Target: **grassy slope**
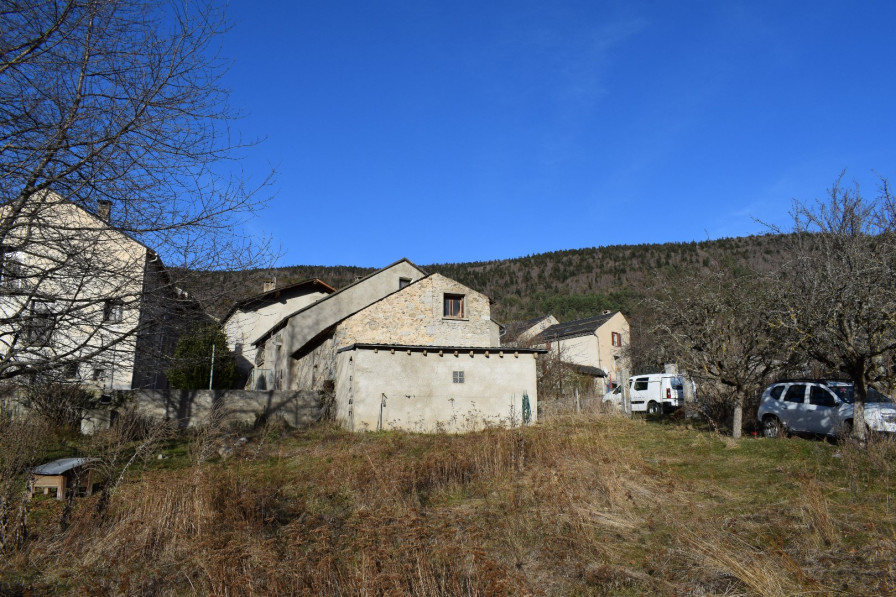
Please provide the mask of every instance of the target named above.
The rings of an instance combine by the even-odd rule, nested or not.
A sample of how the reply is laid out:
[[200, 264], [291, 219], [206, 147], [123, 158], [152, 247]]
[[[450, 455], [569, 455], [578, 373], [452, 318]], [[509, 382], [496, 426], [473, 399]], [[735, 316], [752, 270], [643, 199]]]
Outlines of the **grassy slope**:
[[896, 591], [896, 505], [893, 498], [895, 445], [878, 441], [867, 451], [810, 440], [731, 439], [676, 423], [603, 417], [559, 419], [522, 430], [493, 430], [465, 435], [349, 434], [326, 426], [279, 436], [259, 435], [227, 462], [190, 463], [188, 455], [201, 452], [196, 446], [180, 446], [171, 460], [151, 462], [116, 494], [107, 518], [93, 517], [91, 499], [80, 500], [72, 528], [62, 535], [55, 527], [60, 507], [54, 500], [38, 499], [32, 516], [37, 533], [24, 553], [0, 563], [5, 592], [30, 584], [39, 592], [142, 594], [162, 593], [356, 595], [586, 595], [887, 594]]

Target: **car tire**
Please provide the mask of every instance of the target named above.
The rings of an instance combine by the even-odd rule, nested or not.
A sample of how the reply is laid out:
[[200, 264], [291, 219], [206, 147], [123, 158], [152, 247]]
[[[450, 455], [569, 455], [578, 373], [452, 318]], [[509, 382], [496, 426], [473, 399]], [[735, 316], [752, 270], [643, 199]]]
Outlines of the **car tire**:
[[772, 439], [785, 437], [785, 433], [784, 426], [778, 418], [774, 416], [766, 416], [762, 421], [762, 432], [764, 437]]
[[657, 402], [653, 401], [648, 403], [647, 410], [648, 415], [659, 415], [661, 412], [660, 406]]

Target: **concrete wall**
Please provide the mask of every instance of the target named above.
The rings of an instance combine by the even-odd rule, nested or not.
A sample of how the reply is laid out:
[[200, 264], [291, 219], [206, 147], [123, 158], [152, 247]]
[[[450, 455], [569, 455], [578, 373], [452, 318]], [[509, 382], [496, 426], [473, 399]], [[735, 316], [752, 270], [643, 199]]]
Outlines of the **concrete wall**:
[[[484, 351], [458, 351], [457, 355], [452, 351], [426, 350], [402, 350], [355, 348], [341, 351], [337, 354], [336, 416], [341, 425], [350, 430], [398, 429], [419, 432], [455, 432], [475, 430], [488, 425], [508, 425], [521, 423], [523, 395], [528, 394], [533, 424], [537, 416], [536, 354], [520, 352], [516, 357], [513, 351], [490, 350], [487, 356]], [[454, 383], [453, 374], [459, 371], [464, 373], [464, 383]]]
[[[487, 347], [499, 345], [492, 338], [497, 326], [491, 320], [489, 300], [486, 296], [440, 274], [433, 274], [408, 286], [399, 292], [383, 298], [339, 324], [335, 336], [337, 349], [356, 343]], [[464, 296], [464, 316], [460, 318], [444, 318], [443, 298], [446, 293]]]
[[222, 422], [229, 423], [253, 424], [260, 419], [281, 420], [294, 427], [306, 426], [320, 419], [321, 413], [319, 392], [226, 390], [222, 391], [196, 390], [134, 390], [127, 393], [127, 400], [132, 402], [138, 412], [150, 418], [177, 421], [182, 428], [207, 423], [213, 403], [222, 411]]

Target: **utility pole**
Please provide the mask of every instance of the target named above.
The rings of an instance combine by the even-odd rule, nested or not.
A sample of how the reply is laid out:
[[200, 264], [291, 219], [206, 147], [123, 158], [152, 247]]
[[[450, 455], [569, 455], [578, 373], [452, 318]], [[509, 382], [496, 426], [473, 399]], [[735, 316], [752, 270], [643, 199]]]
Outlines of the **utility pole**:
[[214, 341], [212, 347], [211, 362], [210, 375], [209, 386], [209, 390], [213, 390], [214, 363], [215, 365], [215, 346]]

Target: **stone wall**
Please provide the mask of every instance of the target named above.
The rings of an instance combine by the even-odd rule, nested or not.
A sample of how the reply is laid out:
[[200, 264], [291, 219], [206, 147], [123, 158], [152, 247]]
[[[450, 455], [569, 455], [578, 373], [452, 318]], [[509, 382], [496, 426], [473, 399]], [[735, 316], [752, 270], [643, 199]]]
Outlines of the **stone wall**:
[[290, 365], [291, 369], [289, 378], [292, 390], [323, 390], [327, 382], [331, 382], [335, 379], [336, 371], [336, 351], [335, 344], [332, 334], [320, 340], [309, 350], [303, 351], [302, 355], [291, 360]]
[[[220, 410], [223, 422], [251, 425], [264, 420], [280, 420], [294, 427], [307, 426], [319, 420], [322, 414], [320, 393], [309, 391], [186, 390], [134, 390], [124, 394], [140, 413], [151, 418], [177, 421], [181, 428], [207, 423], [213, 405]], [[97, 426], [102, 426], [102, 421], [96, 421]]]
[[[399, 292], [386, 297], [340, 323], [335, 336], [337, 349], [358, 343], [392, 344], [422, 346], [453, 346], [486, 347], [493, 345], [492, 328], [489, 300], [486, 296], [439, 274], [433, 274], [408, 286]], [[460, 318], [446, 318], [443, 314], [443, 298], [446, 293], [464, 296], [464, 316]]]

